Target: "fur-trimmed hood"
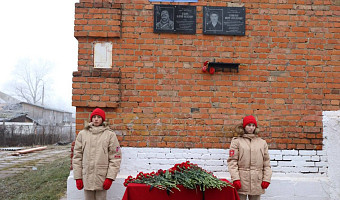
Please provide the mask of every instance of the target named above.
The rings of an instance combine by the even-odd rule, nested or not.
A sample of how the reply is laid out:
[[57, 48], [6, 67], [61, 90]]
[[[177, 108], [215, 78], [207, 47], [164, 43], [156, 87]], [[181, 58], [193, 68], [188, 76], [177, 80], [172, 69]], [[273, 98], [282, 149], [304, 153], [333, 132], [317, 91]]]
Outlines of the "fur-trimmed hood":
[[[95, 127], [92, 122], [88, 123], [90, 122], [85, 122], [85, 125], [84, 129], [89, 130], [91, 128]], [[103, 126], [105, 128], [109, 128], [109, 123], [105, 121], [104, 121], [101, 126]]]
[[[241, 136], [245, 134], [245, 129], [243, 128], [243, 124], [241, 124], [243, 123], [239, 124], [236, 126], [235, 127], [235, 132], [236, 132], [238, 136]], [[259, 132], [259, 128], [256, 128], [254, 132], [254, 133], [256, 136]]]

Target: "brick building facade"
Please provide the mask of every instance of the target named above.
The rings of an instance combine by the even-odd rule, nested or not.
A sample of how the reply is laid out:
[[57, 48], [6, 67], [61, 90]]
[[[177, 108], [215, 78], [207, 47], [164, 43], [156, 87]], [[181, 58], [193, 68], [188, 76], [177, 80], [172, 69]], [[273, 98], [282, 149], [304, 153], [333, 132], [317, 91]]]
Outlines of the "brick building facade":
[[[77, 132], [82, 129], [94, 107], [102, 107], [107, 113], [107, 117], [118, 134], [118, 138], [122, 147], [207, 148], [227, 149], [233, 136], [233, 128], [246, 115], [253, 115], [257, 117], [262, 137], [266, 139], [271, 149], [322, 150], [323, 140], [322, 111], [335, 111], [340, 109], [340, 70], [339, 21], [340, 5], [334, 0], [223, 0], [199, 1], [195, 3], [150, 2], [146, 0], [118, 0], [114, 1], [88, 0], [80, 0], [75, 9], [75, 36], [79, 43], [78, 70], [73, 75], [73, 104], [76, 108], [76, 122]], [[196, 34], [192, 35], [183, 34], [153, 33], [153, 4], [184, 5], [196, 6], [197, 12]], [[244, 36], [203, 35], [203, 6], [246, 7], [246, 32]], [[94, 68], [94, 44], [108, 42], [112, 44], [112, 69]], [[240, 63], [239, 72], [217, 72], [213, 75], [201, 72], [204, 61]]]
[[[148, 0], [80, 0], [75, 6], [75, 36], [79, 43], [78, 69], [73, 75], [73, 104], [76, 108], [76, 128], [79, 133], [95, 107], [104, 109], [112, 127], [116, 132], [123, 152], [121, 170], [108, 195], [110, 199], [121, 199], [125, 189], [122, 184], [128, 175], [136, 176], [140, 171], [146, 172], [161, 169], [167, 169], [176, 163], [188, 160], [212, 172], [220, 178], [230, 178], [227, 169], [228, 148], [233, 135], [233, 128], [246, 115], [256, 116], [262, 137], [268, 141], [273, 175], [271, 185], [262, 198], [266, 200], [301, 199], [339, 199], [339, 172], [340, 162], [338, 158], [339, 147], [340, 109], [340, 66], [339, 25], [340, 3], [335, 0], [216, 0], [204, 1], [200, 0], [196, 3], [152, 2]], [[246, 12], [246, 30], [244, 36], [220, 35], [205, 35], [203, 31], [203, 6], [244, 7]], [[168, 5], [185, 5], [196, 6], [196, 34], [184, 34], [154, 33], [154, 8], [155, 4]], [[239, 63], [239, 71], [228, 71], [211, 74], [202, 72], [204, 61], [212, 62]], [[67, 199], [80, 199], [83, 193], [76, 189], [72, 173], [69, 173]], [[98, 63], [102, 55], [107, 57], [104, 63]], [[102, 68], [106, 64], [113, 67]]]

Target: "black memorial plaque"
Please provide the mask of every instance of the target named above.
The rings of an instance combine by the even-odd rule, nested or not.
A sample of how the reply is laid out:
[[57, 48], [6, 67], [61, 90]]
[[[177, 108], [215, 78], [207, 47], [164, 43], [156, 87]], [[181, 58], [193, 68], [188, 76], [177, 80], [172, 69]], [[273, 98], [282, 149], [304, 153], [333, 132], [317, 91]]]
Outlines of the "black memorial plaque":
[[211, 7], [203, 6], [203, 34], [218, 35], [245, 35], [245, 7]]
[[169, 33], [190, 34], [196, 34], [196, 6], [164, 5], [154, 5], [154, 33]]

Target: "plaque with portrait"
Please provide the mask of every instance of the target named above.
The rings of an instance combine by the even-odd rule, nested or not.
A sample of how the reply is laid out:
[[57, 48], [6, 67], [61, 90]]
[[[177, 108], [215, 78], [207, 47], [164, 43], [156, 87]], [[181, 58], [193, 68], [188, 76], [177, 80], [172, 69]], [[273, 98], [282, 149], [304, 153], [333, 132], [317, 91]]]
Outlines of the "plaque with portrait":
[[203, 34], [216, 35], [245, 35], [245, 7], [213, 7], [203, 6]]
[[166, 5], [154, 5], [154, 33], [168, 33], [189, 34], [196, 34], [196, 6]]

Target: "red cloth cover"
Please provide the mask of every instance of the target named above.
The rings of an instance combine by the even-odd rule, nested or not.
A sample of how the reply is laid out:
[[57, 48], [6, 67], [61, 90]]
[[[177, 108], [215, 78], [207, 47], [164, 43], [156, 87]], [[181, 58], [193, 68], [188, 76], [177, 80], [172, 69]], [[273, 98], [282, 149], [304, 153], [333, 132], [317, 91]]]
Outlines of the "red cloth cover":
[[[180, 192], [176, 189], [171, 190], [175, 193], [170, 192], [169, 196], [166, 191], [153, 188], [150, 192], [150, 186], [143, 184], [129, 183], [128, 187], [126, 188], [125, 193], [122, 200], [180, 200], [202, 200], [203, 194], [199, 189], [193, 190], [187, 189], [180, 185]], [[217, 189], [207, 189], [205, 192], [205, 200], [239, 200], [238, 194], [235, 188], [229, 187], [224, 187], [221, 191]], [[222, 180], [227, 182], [227, 180]]]

